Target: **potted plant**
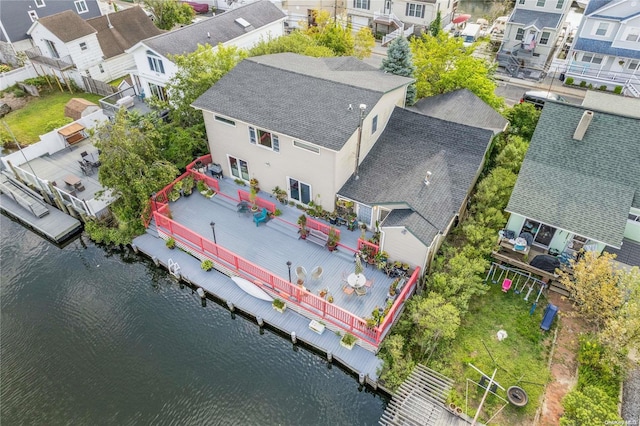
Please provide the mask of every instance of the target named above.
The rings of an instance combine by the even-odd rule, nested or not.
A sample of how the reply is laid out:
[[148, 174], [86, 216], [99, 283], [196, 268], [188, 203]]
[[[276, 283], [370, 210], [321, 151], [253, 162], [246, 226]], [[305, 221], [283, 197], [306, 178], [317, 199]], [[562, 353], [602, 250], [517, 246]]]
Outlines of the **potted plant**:
[[205, 271], [210, 271], [213, 267], [213, 263], [211, 260], [207, 259], [205, 259], [201, 264], [201, 269], [203, 269]]
[[250, 196], [251, 210], [252, 212], [256, 212], [258, 211], [258, 207], [256, 204], [257, 192], [255, 188], [253, 186], [250, 190]]
[[208, 188], [204, 181], [202, 180], [198, 180], [196, 184], [196, 185], [198, 192], [199, 192], [204, 195], [204, 194]]
[[333, 303], [334, 299], [332, 295], [329, 295], [327, 299], [328, 304], [329, 303]]
[[398, 278], [396, 278], [392, 283], [389, 288], [389, 294], [387, 294], [391, 297], [394, 297], [396, 294], [397, 287], [399, 283], [400, 279]]
[[186, 197], [187, 196], [191, 195], [195, 182], [193, 176], [189, 175], [182, 180], [183, 186], [183, 193]]
[[334, 251], [336, 248], [340, 240], [340, 235], [334, 227], [331, 227], [329, 231], [327, 243], [327, 248], [328, 246], [329, 251]]
[[325, 298], [325, 297], [328, 293], [328, 289], [326, 288], [322, 288], [324, 289], [319, 290], [319, 295], [321, 298]]
[[354, 346], [357, 340], [357, 339], [354, 335], [349, 333], [345, 333], [341, 339], [340, 342], [341, 346], [345, 347], [346, 349], [351, 350]]
[[272, 191], [278, 201], [283, 205], [287, 203], [287, 198], [288, 198], [286, 190], [280, 189], [277, 185]]
[[180, 198], [183, 185], [182, 181], [177, 181], [173, 186], [172, 190], [169, 192], [168, 197], [171, 202], [175, 202], [176, 201]]
[[279, 312], [282, 313], [286, 310], [286, 306], [285, 302], [278, 298], [277, 298], [273, 300], [272, 305], [273, 309], [274, 309]]
[[259, 183], [258, 179], [254, 178], [251, 178], [250, 181], [250, 185], [251, 189], [255, 189], [256, 193], [260, 191]]
[[306, 227], [307, 219], [305, 214], [303, 214], [299, 216], [297, 223], [299, 226], [298, 234], [299, 232], [301, 239], [306, 239], [306, 237], [308, 233], [308, 231]]
[[175, 239], [171, 237], [168, 239], [167, 239], [165, 243], [167, 248], [172, 249], [174, 249], [176, 244]]

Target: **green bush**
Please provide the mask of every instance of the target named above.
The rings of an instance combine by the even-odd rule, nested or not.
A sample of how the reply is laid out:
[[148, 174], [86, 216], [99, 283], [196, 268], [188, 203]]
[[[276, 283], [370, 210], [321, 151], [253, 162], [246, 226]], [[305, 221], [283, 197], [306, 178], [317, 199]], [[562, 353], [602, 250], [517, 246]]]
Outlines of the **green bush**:
[[614, 89], [614, 93], [616, 94], [620, 94], [622, 93], [623, 87], [621, 86], [616, 86]]
[[213, 267], [213, 263], [211, 260], [207, 259], [205, 259], [201, 264], [201, 269], [202, 269], [206, 271], [210, 271]]
[[26, 96], [26, 92], [25, 92], [21, 89], [16, 87], [12, 92], [15, 97], [20, 98], [24, 97]]
[[598, 90], [605, 91], [607, 90], [607, 86], [606, 85], [602, 85], [600, 86], [599, 86]]
[[4, 64], [0, 64], [0, 73], [4, 73], [10, 71], [11, 69], [12, 68], [8, 65]]
[[599, 387], [589, 386], [581, 391], [575, 390], [566, 395], [562, 402], [565, 411], [560, 421], [561, 426], [586, 425], [602, 425], [620, 421], [617, 411], [617, 405], [616, 400], [609, 397]]
[[587, 87], [589, 89], [593, 89], [593, 84], [589, 83]]
[[69, 118], [65, 117], [65, 118], [48, 122], [44, 127], [45, 134], [46, 133], [62, 127], [72, 122], [73, 120]]
[[25, 84], [32, 85], [39, 89], [43, 88], [44, 86], [49, 84], [46, 77], [44, 76], [40, 76], [38, 77], [30, 78], [23, 81]]
[[587, 86], [587, 82], [585, 81], [581, 81], [579, 85], [579, 86], [583, 88]]
[[570, 77], [565, 80], [565, 84], [569, 85], [573, 85], [574, 83], [574, 78], [572, 77]]

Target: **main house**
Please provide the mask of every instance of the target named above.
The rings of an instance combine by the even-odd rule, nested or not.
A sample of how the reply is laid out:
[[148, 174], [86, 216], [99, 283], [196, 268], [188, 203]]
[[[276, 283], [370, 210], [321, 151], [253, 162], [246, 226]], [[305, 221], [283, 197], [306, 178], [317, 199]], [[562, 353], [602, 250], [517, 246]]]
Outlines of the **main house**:
[[133, 57], [124, 51], [141, 40], [161, 33], [141, 7], [131, 7], [108, 15], [92, 18], [85, 21], [72, 11], [66, 11], [35, 21], [27, 32], [31, 36], [36, 47], [27, 53], [30, 59], [49, 74], [56, 74], [63, 78], [72, 78], [79, 86], [83, 86], [83, 75], [104, 82], [112, 81], [127, 74], [134, 65]]
[[571, 5], [571, 0], [516, 0], [515, 7], [507, 21], [503, 39], [497, 58], [500, 66], [504, 67], [513, 77], [529, 77], [535, 79], [543, 77], [545, 66], [553, 52], [567, 14]]
[[571, 77], [578, 83], [584, 81], [597, 87], [605, 86], [612, 91], [616, 86], [622, 86], [624, 95], [640, 97], [640, 10], [637, 3], [619, 0], [591, 0], [586, 9], [574, 43], [570, 53], [566, 77]]
[[616, 97], [611, 100], [597, 100], [598, 107], [579, 106], [565, 103], [546, 102], [506, 210], [511, 214], [506, 228], [518, 235], [525, 231], [533, 236], [533, 245], [553, 253], [567, 253], [572, 256], [581, 249], [600, 252], [604, 249], [623, 250], [640, 242], [640, 145], [638, 135], [640, 128], [640, 101], [634, 99], [635, 107], [627, 104], [628, 111], [635, 111], [635, 116], [621, 112], [608, 112], [603, 110], [607, 104], [616, 104], [625, 98]]
[[286, 188], [288, 200], [306, 206], [313, 202], [332, 212], [338, 203], [346, 201], [354, 204], [359, 221], [370, 229], [380, 229], [382, 247], [391, 257], [403, 259], [415, 266], [425, 267], [464, 206], [481, 168], [493, 131], [444, 120], [404, 109], [406, 90], [412, 79], [385, 73], [352, 57], [314, 58], [288, 53], [249, 58], [241, 62], [196, 101], [193, 106], [203, 111], [213, 161], [222, 165], [226, 173], [241, 180], [259, 179], [262, 188]]
[[71, 11], [84, 20], [100, 16], [101, 12], [97, 0], [2, 0], [0, 7], [0, 61], [16, 65], [20, 64], [17, 53], [29, 50], [34, 46], [27, 32], [33, 23], [39, 19], [65, 11]]
[[130, 74], [137, 93], [149, 97], [153, 96], [163, 100], [167, 100], [166, 85], [177, 72], [177, 67], [170, 57], [174, 55], [184, 55], [195, 51], [199, 45], [209, 44], [215, 49], [219, 44], [244, 48], [250, 48], [262, 39], [276, 38], [284, 34], [285, 14], [268, 0], [261, 0], [234, 9], [188, 26], [150, 38], [141, 41], [126, 51], [134, 57], [135, 67]]

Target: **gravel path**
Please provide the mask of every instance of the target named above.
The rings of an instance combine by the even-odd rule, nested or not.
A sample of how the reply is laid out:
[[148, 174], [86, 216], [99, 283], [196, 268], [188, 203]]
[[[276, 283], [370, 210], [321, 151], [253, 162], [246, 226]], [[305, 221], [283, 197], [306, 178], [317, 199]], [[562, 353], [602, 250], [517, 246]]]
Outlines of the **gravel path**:
[[623, 393], [622, 416], [628, 426], [633, 426], [631, 425], [640, 426], [640, 368], [637, 368], [630, 373], [624, 384]]

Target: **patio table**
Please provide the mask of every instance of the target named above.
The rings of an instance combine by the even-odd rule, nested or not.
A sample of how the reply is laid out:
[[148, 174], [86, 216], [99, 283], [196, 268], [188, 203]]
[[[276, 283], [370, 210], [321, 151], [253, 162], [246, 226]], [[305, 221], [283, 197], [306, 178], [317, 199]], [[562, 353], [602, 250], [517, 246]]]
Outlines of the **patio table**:
[[364, 286], [366, 282], [366, 278], [364, 274], [361, 273], [356, 275], [355, 273], [351, 273], [347, 278], [347, 282], [350, 287], [355, 288], [360, 288]]
[[74, 187], [78, 187], [81, 183], [81, 179], [75, 175], [71, 174], [64, 177], [64, 182], [68, 185]]

